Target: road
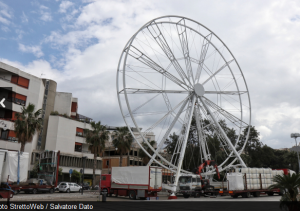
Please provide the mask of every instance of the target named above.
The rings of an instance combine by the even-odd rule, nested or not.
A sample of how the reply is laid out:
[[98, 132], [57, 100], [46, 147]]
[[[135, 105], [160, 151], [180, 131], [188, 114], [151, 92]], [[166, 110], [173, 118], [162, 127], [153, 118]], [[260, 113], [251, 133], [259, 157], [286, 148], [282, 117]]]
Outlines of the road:
[[[78, 193], [56, 193], [51, 194], [47, 193], [31, 194], [27, 194], [21, 193], [13, 197], [10, 201], [101, 201], [103, 196], [99, 197], [99, 192], [84, 192], [84, 194]], [[159, 197], [159, 201], [224, 201], [222, 202], [229, 201], [227, 202], [240, 201], [280, 201], [281, 196], [272, 196], [262, 195], [259, 197], [244, 198], [240, 197], [236, 198], [233, 198], [229, 196], [218, 196], [213, 198], [209, 197], [205, 197], [195, 198], [191, 197], [187, 199], [179, 195], [177, 200], [168, 200], [168, 195], [160, 192]], [[131, 200], [127, 197], [117, 197], [111, 196], [113, 197], [107, 197], [107, 201], [131, 201], [129, 202], [135, 201], [137, 202], [142, 200]], [[0, 201], [4, 201], [7, 199], [0, 199]]]

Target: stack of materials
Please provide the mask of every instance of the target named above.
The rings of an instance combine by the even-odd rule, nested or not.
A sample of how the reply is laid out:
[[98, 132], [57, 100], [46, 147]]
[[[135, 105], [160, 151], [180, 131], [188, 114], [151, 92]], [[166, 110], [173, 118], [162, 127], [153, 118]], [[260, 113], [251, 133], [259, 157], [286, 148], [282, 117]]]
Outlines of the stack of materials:
[[[270, 185], [274, 184], [273, 179], [274, 175], [283, 175], [283, 171], [281, 170], [273, 170], [269, 168], [239, 168], [235, 169], [235, 175], [240, 174], [243, 176], [243, 183], [244, 189], [251, 190], [267, 189]], [[229, 181], [232, 179], [229, 179], [233, 174], [234, 173], [230, 173], [226, 175], [230, 177], [228, 179], [229, 183], [229, 187], [230, 186], [230, 182], [233, 183], [233, 181]], [[240, 187], [240, 185], [234, 185], [234, 187], [231, 185], [232, 188], [236, 187]]]

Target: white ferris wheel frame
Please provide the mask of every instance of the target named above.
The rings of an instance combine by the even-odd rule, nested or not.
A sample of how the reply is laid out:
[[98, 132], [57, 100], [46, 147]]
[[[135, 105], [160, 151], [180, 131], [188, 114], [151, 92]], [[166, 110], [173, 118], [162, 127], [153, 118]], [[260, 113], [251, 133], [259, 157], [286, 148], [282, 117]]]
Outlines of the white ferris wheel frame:
[[[201, 102], [212, 119], [212, 120], [218, 128], [220, 132], [232, 151], [228, 156], [223, 163], [219, 165], [220, 172], [232, 166], [238, 160], [241, 166], [246, 167], [246, 165], [240, 156], [246, 145], [249, 136], [251, 123], [251, 105], [249, 91], [244, 76], [238, 63], [234, 56], [222, 40], [215, 34], [205, 26], [191, 19], [185, 17], [169, 15], [171, 16], [164, 16], [153, 19], [141, 27], [129, 40], [125, 46], [121, 54], [118, 66], [116, 82], [118, 100], [122, 116], [131, 134], [135, 137], [133, 132], [125, 117], [120, 98], [120, 93], [123, 92], [128, 110], [134, 125], [139, 134], [140, 138], [144, 139], [145, 133], [142, 133], [133, 115], [129, 102], [127, 94], [125, 71], [125, 67], [128, 55], [132, 44], [137, 35], [144, 29], [147, 27], [161, 23], [176, 24], [189, 29], [193, 30], [201, 36], [206, 39], [206, 41], [218, 51], [217, 47], [208, 39], [203, 35], [195, 30], [184, 24], [180, 23], [183, 20], [187, 20], [193, 22], [206, 29], [222, 43], [226, 49], [232, 56], [233, 60], [227, 62], [226, 65], [231, 71], [229, 64], [234, 60], [239, 69], [247, 91], [249, 107], [249, 119], [247, 137], [242, 147], [238, 152], [236, 149], [237, 143], [233, 146], [222, 128], [210, 110], [210, 106], [218, 106], [211, 104], [208, 107], [207, 103], [212, 103], [202, 95], [197, 94], [195, 90], [195, 78], [188, 76], [187, 81], [191, 78], [194, 82], [193, 86], [188, 86], [183, 88], [192, 88], [185, 93], [191, 92], [190, 93], [187, 98], [193, 98], [189, 102], [186, 98], [182, 104], [178, 114], [180, 114], [182, 110], [188, 103], [192, 104], [188, 114], [187, 131], [189, 131], [193, 114], [196, 118], [196, 122], [198, 115], [194, 109], [196, 102]], [[155, 162], [162, 167], [176, 174], [175, 183], [177, 186], [178, 178], [182, 173], [187, 174], [192, 174], [192, 172], [181, 169], [182, 165], [182, 161], [184, 157], [185, 149], [189, 133], [186, 133], [181, 146], [181, 151], [179, 161], [177, 167], [164, 158], [159, 152], [163, 145], [171, 130], [168, 130], [163, 137], [156, 150], [147, 141], [143, 142], [155, 153], [151, 156], [138, 140], [136, 142], [140, 147], [151, 159], [148, 165], [151, 165], [152, 162]], [[169, 21], [156, 22], [159, 20], [165, 18], [177, 18], [181, 20], [177, 23]], [[233, 154], [236, 158], [225, 167], [223, 166]], [[203, 175], [210, 175], [215, 173], [214, 169], [210, 169]], [[119, 82], [121, 76], [122, 80], [123, 88], [120, 92]], [[210, 77], [213, 77], [222, 70], [221, 68]], [[141, 92], [148, 92], [152, 90], [138, 90]], [[234, 79], [237, 89], [239, 89], [237, 83], [235, 77]], [[242, 112], [242, 103], [240, 99], [241, 114]], [[174, 117], [174, 121], [176, 121], [178, 117]], [[221, 52], [218, 53], [223, 57]], [[159, 162], [156, 157], [160, 158]], [[168, 90], [160, 90], [166, 92]], [[172, 130], [172, 126], [168, 128]], [[197, 129], [199, 134], [199, 126]], [[207, 82], [208, 78], [203, 84]], [[243, 91], [237, 90], [242, 93]], [[240, 119], [243, 119], [242, 115]], [[208, 157], [206, 154], [206, 160]]]

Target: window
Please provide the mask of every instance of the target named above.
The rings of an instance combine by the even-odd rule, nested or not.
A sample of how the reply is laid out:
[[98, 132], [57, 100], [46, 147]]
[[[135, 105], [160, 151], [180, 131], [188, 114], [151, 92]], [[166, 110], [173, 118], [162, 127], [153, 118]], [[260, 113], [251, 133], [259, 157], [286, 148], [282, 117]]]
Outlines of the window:
[[192, 182], [195, 183], [196, 183], [196, 178], [192, 178]]
[[107, 160], [106, 163], [107, 166], [109, 166], [109, 160]]
[[133, 150], [131, 150], [130, 153], [130, 155], [133, 155]]
[[142, 164], [143, 163], [139, 162], [139, 166], [142, 166]]
[[134, 151], [134, 156], [137, 156], [137, 151]]
[[131, 159], [130, 161], [130, 165], [133, 165], [133, 161]]
[[20, 76], [19, 75], [18, 81], [18, 85], [25, 88], [28, 88], [29, 84], [29, 80]]
[[136, 161], [134, 161], [134, 165], [138, 165], [138, 162]]
[[201, 181], [201, 179], [199, 178], [197, 178], [197, 183], [200, 183]]
[[6, 140], [7, 140], [8, 134], [9, 131], [7, 130], [2, 130], [1, 135], [1, 139]]
[[106, 180], [106, 176], [102, 176], [102, 180], [106, 181], [104, 180]]
[[191, 177], [187, 177], [183, 176], [184, 177], [180, 177], [179, 180], [180, 183], [191, 183]]
[[77, 126], [76, 131], [76, 136], [79, 136], [83, 137], [83, 129], [82, 128], [78, 128]]
[[13, 142], [17, 142], [17, 140], [16, 135], [14, 131], [10, 130], [8, 133], [8, 140], [12, 141]]
[[75, 151], [78, 152], [82, 152], [82, 143], [75, 142]]

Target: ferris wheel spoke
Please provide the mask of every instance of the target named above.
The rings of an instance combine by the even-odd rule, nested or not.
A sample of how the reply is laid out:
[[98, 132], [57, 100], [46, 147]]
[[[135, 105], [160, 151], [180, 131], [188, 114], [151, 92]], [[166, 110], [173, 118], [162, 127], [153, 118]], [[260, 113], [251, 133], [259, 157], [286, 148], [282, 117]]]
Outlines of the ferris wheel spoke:
[[233, 59], [227, 62], [216, 71], [207, 79], [201, 84], [203, 85], [205, 84], [214, 77], [222, 70], [226, 67], [233, 61], [236, 59]]
[[[153, 124], [142, 133], [143, 134], [142, 138], [143, 137], [149, 133], [153, 131], [152, 130], [156, 127], [171, 114], [175, 112], [175, 111], [180, 105], [185, 104], [186, 104], [186, 101], [187, 103], [190, 97], [189, 95], [188, 97], [187, 97], [182, 101], [174, 107], [173, 108], [173, 109], [167, 112], [163, 117]], [[137, 138], [141, 138], [140, 136]], [[185, 107], [184, 105], [183, 108]]]
[[[151, 89], [147, 89], [131, 88], [126, 88], [125, 91], [126, 89], [126, 94], [147, 94], [160, 93], [177, 94], [188, 94], [191, 92], [184, 90], [165, 90]], [[120, 91], [119, 94], [124, 94], [124, 89]]]
[[233, 152], [236, 157], [238, 158], [240, 163], [245, 167], [246, 167], [246, 165], [236, 150], [222, 128], [219, 124], [217, 120], [215, 118], [210, 109], [201, 97], [199, 97], [200, 100], [207, 111], [209, 112], [210, 116], [221, 133], [221, 134], [226, 141], [228, 145]]
[[200, 77], [203, 67], [203, 66], [206, 56], [210, 43], [211, 43], [212, 33], [208, 34], [208, 35], [204, 37], [200, 55], [199, 61], [197, 69], [196, 75], [195, 79], [197, 84], [199, 81]]
[[[172, 81], [179, 86], [186, 90], [187, 88], [186, 83], [180, 80], [169, 72], [167, 71], [155, 62], [134, 46], [131, 46], [131, 48], [126, 48], [125, 51], [126, 52], [131, 56], [142, 63], [154, 70], [166, 77], [170, 80]], [[186, 86], [183, 86], [184, 85]]]
[[[161, 94], [158, 94], [156, 95], [142, 104], [137, 107], [131, 111], [133, 113], [137, 111], [148, 103], [154, 99]], [[130, 113], [126, 113], [128, 114], [124, 115], [124, 117], [129, 117], [130, 115]]]
[[189, 46], [187, 36], [185, 21], [185, 19], [184, 18], [177, 22], [181, 24], [176, 24], [178, 35], [181, 44], [182, 50], [182, 52], [185, 59], [185, 63], [188, 76], [189, 80], [192, 80], [194, 85], [195, 83], [195, 82], [193, 74], [191, 62], [189, 52]]
[[192, 84], [188, 77], [178, 62], [174, 55], [165, 38], [163, 34], [159, 28], [156, 22], [152, 22], [147, 28], [150, 33], [155, 40], [156, 42], [166, 55], [170, 61], [173, 65], [175, 69], [181, 78], [184, 82], [186, 86], [192, 86]]
[[245, 93], [249, 93], [246, 91], [205, 91], [205, 94], [217, 94], [232, 95], [240, 95]]
[[[228, 112], [216, 104], [214, 103], [210, 100], [203, 96], [204, 99], [208, 106], [214, 110], [219, 113], [224, 117], [234, 124], [239, 127], [245, 127], [250, 126], [240, 118], [239, 118], [232, 114]], [[240, 125], [236, 125], [236, 122], [240, 123], [238, 124]]]
[[171, 124], [167, 130], [161, 141], [158, 146], [155, 152], [151, 158], [152, 159], [148, 162], [147, 166], [151, 165], [153, 161], [153, 160], [156, 156], [156, 154], [160, 151], [169, 135], [175, 124], [178, 120], [189, 99], [186, 99], [177, 113]]
[[209, 160], [209, 157], [205, 147], [206, 138], [204, 133], [203, 132], [202, 125], [200, 121], [201, 117], [200, 111], [198, 107], [198, 103], [194, 110], [194, 114], [196, 122], [196, 125], [198, 137], [199, 145], [201, 145], [202, 152], [204, 160]]

